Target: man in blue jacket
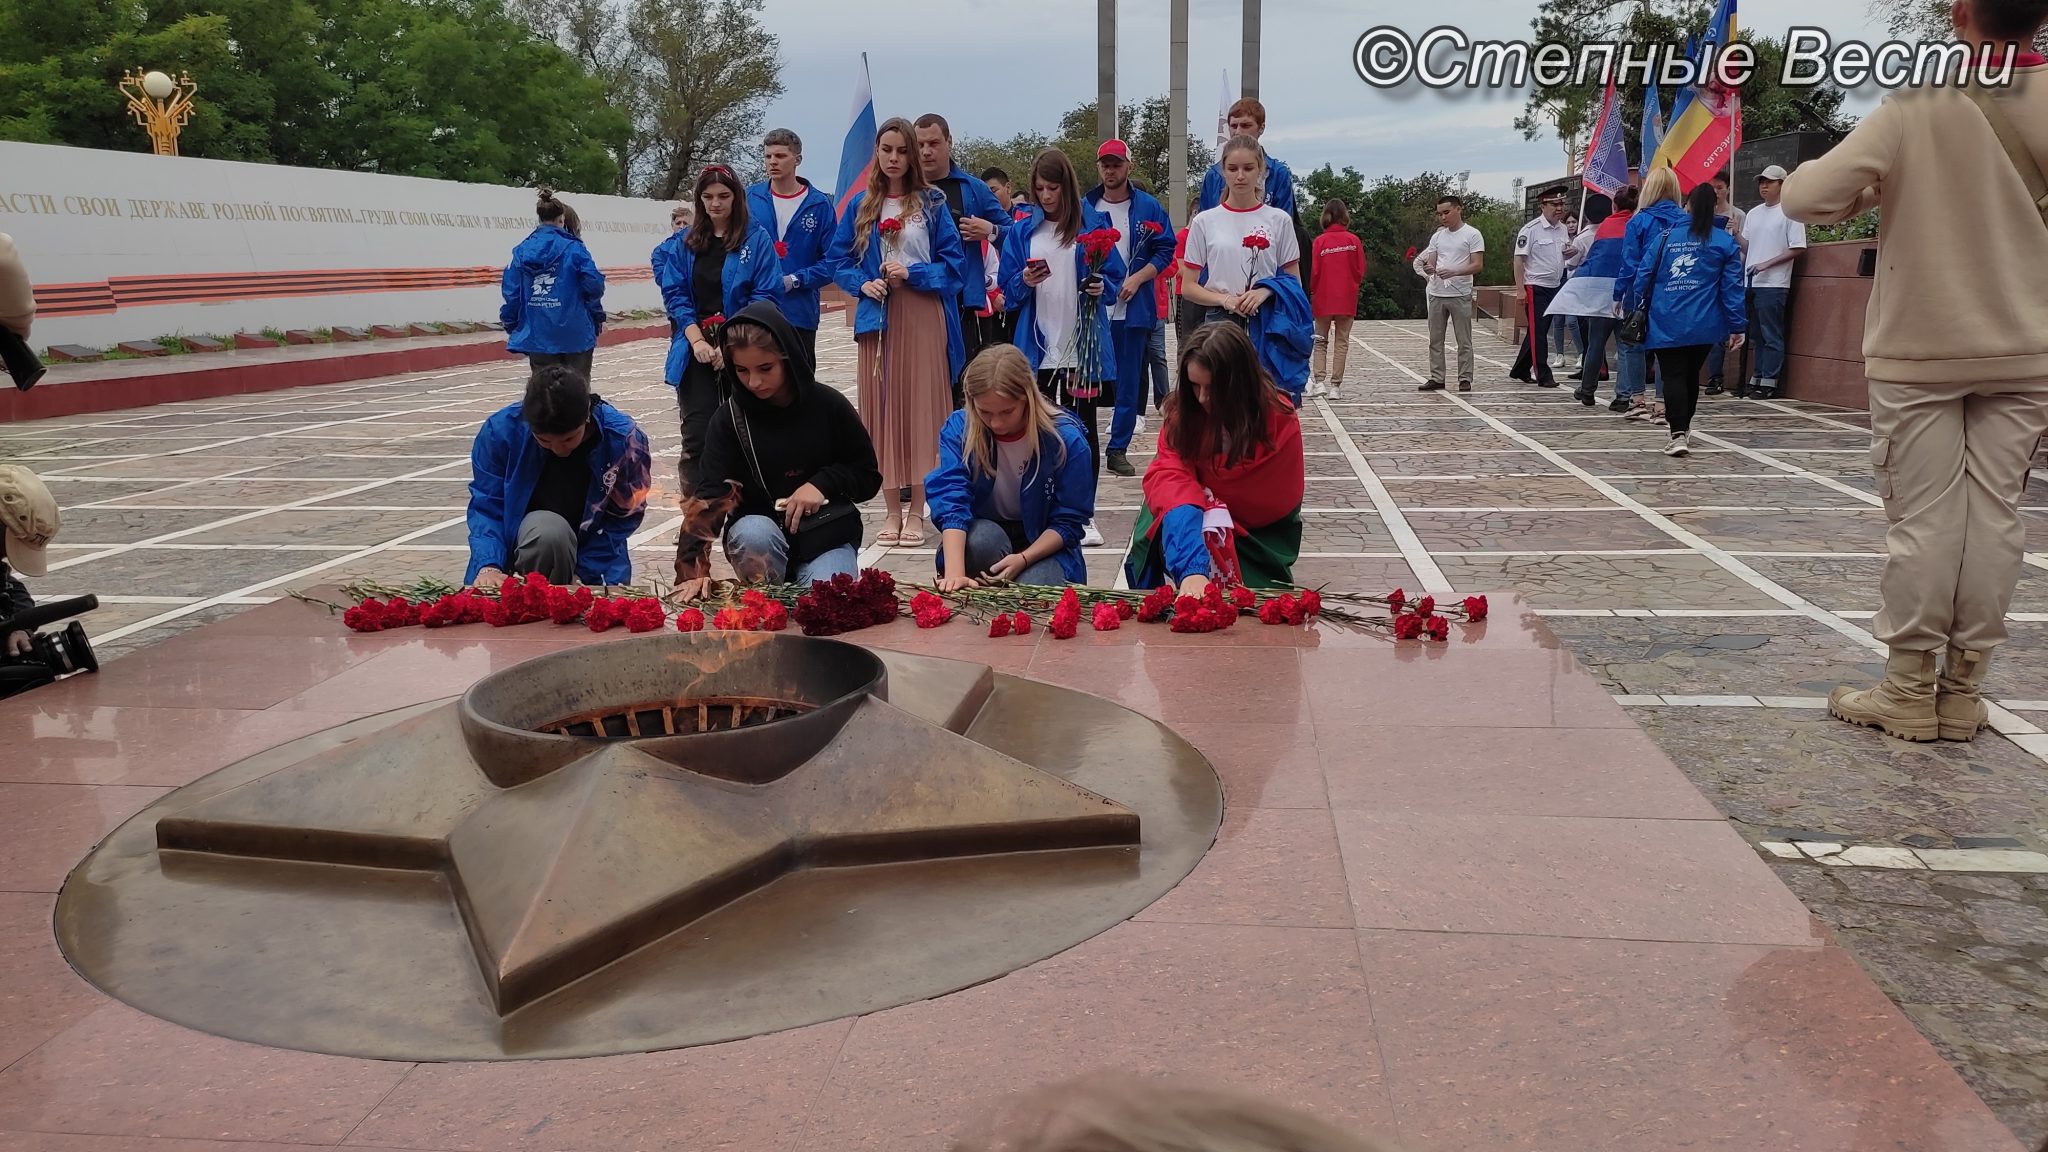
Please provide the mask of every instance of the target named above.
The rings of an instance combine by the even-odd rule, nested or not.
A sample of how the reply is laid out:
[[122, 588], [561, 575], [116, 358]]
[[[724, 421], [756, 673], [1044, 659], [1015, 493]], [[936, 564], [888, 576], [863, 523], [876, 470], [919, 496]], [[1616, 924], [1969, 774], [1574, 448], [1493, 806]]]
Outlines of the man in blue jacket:
[[[1265, 194], [1265, 202], [1294, 217], [1296, 205], [1291, 171], [1286, 164], [1269, 154]], [[1234, 103], [1227, 112], [1227, 125], [1230, 136], [1245, 135], [1260, 139], [1266, 127], [1266, 110], [1261, 102], [1253, 98], [1243, 98]], [[1205, 174], [1200, 188], [1196, 212], [1206, 211], [1221, 204], [1226, 191], [1220, 161], [1211, 165]], [[1305, 242], [1302, 246], [1305, 253], [1309, 247]]]
[[651, 479], [648, 438], [629, 416], [591, 393], [586, 378], [569, 366], [548, 365], [533, 372], [523, 399], [487, 417], [473, 445], [468, 523], [470, 554], [464, 584], [493, 589], [509, 576], [538, 571], [554, 584], [623, 585], [632, 582], [628, 540], [642, 522]]
[[1111, 334], [1116, 361], [1115, 406], [1106, 453], [1106, 467], [1117, 476], [1130, 477], [1138, 474], [1127, 456], [1144, 398], [1146, 361], [1152, 332], [1159, 325], [1153, 281], [1171, 259], [1174, 245], [1170, 223], [1165, 210], [1154, 197], [1131, 182], [1129, 151], [1125, 142], [1115, 138], [1099, 146], [1097, 164], [1102, 183], [1084, 196], [1088, 206], [1110, 217], [1111, 226], [1119, 232], [1118, 251], [1126, 266], [1126, 277], [1110, 310]]
[[780, 127], [769, 132], [763, 142], [764, 162], [769, 178], [747, 189], [749, 220], [769, 231], [782, 270], [782, 313], [815, 364], [817, 330], [820, 325], [820, 288], [833, 281], [833, 268], [828, 258], [838, 220], [832, 201], [796, 173], [802, 161], [802, 142], [794, 132]]
[[[961, 371], [984, 346], [996, 342], [992, 326], [980, 313], [987, 306], [987, 258], [999, 258], [1003, 234], [1012, 221], [987, 185], [955, 164], [949, 123], [937, 113], [926, 113], [914, 122], [919, 163], [925, 181], [944, 193], [959, 235], [964, 258], [960, 268], [959, 323], [966, 352]], [[952, 381], [953, 406], [957, 411], [962, 402], [960, 373], [956, 372]]]

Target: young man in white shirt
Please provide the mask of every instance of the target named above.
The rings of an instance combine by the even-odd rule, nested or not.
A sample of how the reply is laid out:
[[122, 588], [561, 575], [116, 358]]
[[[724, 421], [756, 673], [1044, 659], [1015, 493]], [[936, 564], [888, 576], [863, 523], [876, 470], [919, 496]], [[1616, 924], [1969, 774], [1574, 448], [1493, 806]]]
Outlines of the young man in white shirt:
[[1514, 253], [1515, 282], [1520, 306], [1524, 309], [1527, 331], [1509, 377], [1525, 383], [1534, 381], [1539, 387], [1552, 388], [1559, 386], [1548, 359], [1548, 338], [1552, 317], [1545, 315], [1566, 274], [1566, 253], [1571, 237], [1563, 222], [1566, 206], [1565, 191], [1555, 186], [1539, 195], [1540, 216], [1526, 224], [1517, 235]]
[[1786, 170], [1773, 164], [1759, 173], [1759, 190], [1763, 203], [1749, 212], [1744, 225], [1748, 241], [1746, 259], [1749, 305], [1754, 316], [1749, 327], [1756, 345], [1754, 383], [1746, 388], [1739, 384], [1735, 395], [1767, 400], [1778, 396], [1778, 381], [1785, 355], [1785, 324], [1794, 262], [1807, 245], [1805, 225], [1786, 217], [1779, 202]]
[[1485, 244], [1483, 234], [1462, 220], [1462, 199], [1446, 194], [1436, 204], [1436, 215], [1441, 225], [1412, 267], [1427, 280], [1426, 307], [1429, 324], [1430, 375], [1418, 391], [1443, 390], [1446, 379], [1446, 327], [1454, 330], [1458, 346], [1458, 392], [1470, 392], [1473, 375], [1474, 354], [1472, 336], [1473, 276], [1483, 269]]

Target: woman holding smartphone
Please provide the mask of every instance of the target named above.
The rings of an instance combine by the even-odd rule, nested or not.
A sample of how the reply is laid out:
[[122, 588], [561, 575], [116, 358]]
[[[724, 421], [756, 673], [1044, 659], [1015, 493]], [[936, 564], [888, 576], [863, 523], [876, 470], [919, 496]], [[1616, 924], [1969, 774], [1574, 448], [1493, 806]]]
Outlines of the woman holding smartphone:
[[964, 407], [950, 417], [940, 437], [940, 464], [926, 479], [926, 490], [942, 540], [938, 560], [939, 587], [947, 592], [973, 587], [984, 577], [1031, 585], [1085, 584], [1087, 573], [1080, 540], [1093, 511], [1097, 480], [1086, 455], [1087, 439], [1076, 417], [1046, 401], [1022, 352], [1011, 345], [989, 347], [969, 365], [963, 378]]
[[917, 161], [914, 128], [900, 116], [886, 121], [877, 132], [875, 159], [867, 187], [853, 198], [841, 219], [830, 256], [838, 286], [857, 301], [855, 324], [859, 412], [876, 446], [888, 516], [875, 542], [885, 546], [921, 546], [925, 540], [922, 517], [913, 511], [921, 501], [922, 478], [936, 465], [938, 432], [953, 410], [951, 382], [966, 361], [957, 302], [965, 260], [961, 239], [942, 192], [927, 185]]
[[[1107, 305], [1121, 290], [1126, 264], [1112, 247], [1099, 271], [1091, 274], [1079, 237], [1082, 233], [1111, 227], [1108, 215], [1089, 208], [1080, 196], [1076, 174], [1066, 154], [1048, 147], [1035, 158], [1030, 175], [1032, 203], [1005, 235], [1002, 265], [1003, 298], [1019, 314], [1013, 341], [1037, 374], [1040, 390], [1074, 415], [1086, 434], [1092, 476], [1101, 466], [1096, 412], [1103, 389], [1117, 378]], [[1083, 544], [1097, 547], [1105, 541], [1090, 520], [1083, 534]], [[1080, 328], [1084, 314], [1094, 331], [1084, 341]], [[1084, 297], [1094, 305], [1083, 309]]]

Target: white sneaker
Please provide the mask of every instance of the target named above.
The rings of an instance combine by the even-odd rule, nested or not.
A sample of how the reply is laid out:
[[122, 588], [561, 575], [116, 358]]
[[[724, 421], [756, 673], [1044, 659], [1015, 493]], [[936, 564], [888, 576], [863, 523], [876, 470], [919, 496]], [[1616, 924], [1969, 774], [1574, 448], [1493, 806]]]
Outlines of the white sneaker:
[[1081, 548], [1099, 548], [1103, 546], [1102, 530], [1095, 526], [1095, 521], [1090, 520], [1086, 528], [1081, 529]]
[[1305, 397], [1310, 399], [1322, 397], [1327, 394], [1325, 386], [1320, 380], [1312, 379], [1308, 384], [1305, 390]]
[[1341, 395], [1342, 385], [1341, 381], [1328, 383], [1326, 392], [1328, 399], [1334, 401], [1341, 400]]
[[1664, 451], [1665, 456], [1680, 457], [1689, 455], [1688, 438], [1687, 433], [1679, 432], [1672, 435]]
[[1141, 436], [1145, 434], [1147, 426], [1146, 417], [1142, 414], [1136, 417], [1133, 436]]

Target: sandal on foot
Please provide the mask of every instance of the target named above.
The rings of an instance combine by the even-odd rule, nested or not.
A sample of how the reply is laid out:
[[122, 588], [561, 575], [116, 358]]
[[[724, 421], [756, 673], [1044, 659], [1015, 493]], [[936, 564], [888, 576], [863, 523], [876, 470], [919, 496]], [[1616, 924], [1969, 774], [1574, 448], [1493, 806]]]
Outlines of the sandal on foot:
[[892, 521], [889, 526], [882, 529], [875, 538], [875, 542], [878, 546], [887, 547], [899, 546], [902, 542], [901, 533], [897, 525], [901, 521]]
[[916, 548], [921, 547], [927, 542], [921, 524], [914, 525], [907, 523], [899, 535], [900, 545], [907, 548]]

